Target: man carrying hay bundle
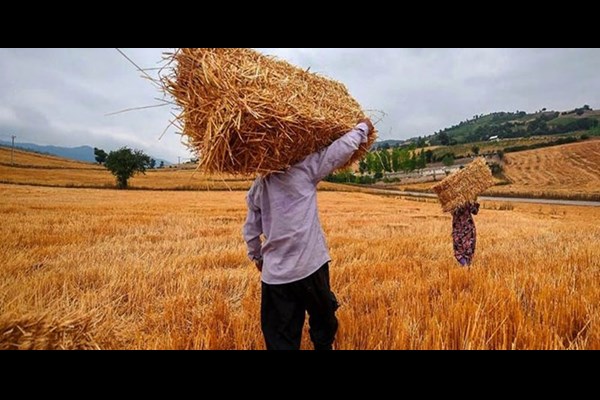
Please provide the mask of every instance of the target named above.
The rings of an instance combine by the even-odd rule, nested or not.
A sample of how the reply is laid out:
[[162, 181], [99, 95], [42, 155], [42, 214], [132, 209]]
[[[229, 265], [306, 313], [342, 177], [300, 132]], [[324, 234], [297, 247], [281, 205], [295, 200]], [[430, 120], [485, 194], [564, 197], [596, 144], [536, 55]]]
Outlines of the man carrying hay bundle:
[[[162, 88], [181, 110], [173, 124], [179, 128], [199, 157], [199, 168], [205, 172], [257, 176], [247, 196], [248, 213], [243, 232], [250, 258], [254, 260], [262, 276], [261, 323], [267, 349], [299, 349], [306, 311], [309, 315], [310, 335], [316, 349], [331, 349], [338, 326], [335, 312], [338, 305], [329, 283], [329, 254], [317, 212], [316, 185], [326, 176], [335, 170], [359, 160], [377, 138], [374, 127], [356, 100], [351, 97], [343, 84], [249, 49], [229, 48], [182, 48], [167, 56], [167, 74], [161, 77]], [[261, 244], [261, 234], [266, 238]]]
[[[250, 254], [262, 276], [261, 323], [267, 349], [299, 349], [306, 311], [309, 315], [310, 336], [316, 350], [331, 350], [338, 326], [335, 314], [338, 304], [334, 294], [330, 289], [329, 268], [330, 257], [318, 215], [317, 204], [317, 184], [328, 175], [345, 164], [359, 148], [360, 144], [367, 142], [369, 133], [374, 130], [370, 120], [365, 118], [352, 130], [323, 150], [314, 153], [285, 171], [257, 178], [247, 194], [248, 213], [243, 232]], [[263, 233], [267, 238], [261, 245], [260, 237]]]
[[479, 210], [479, 205], [476, 201], [479, 194], [495, 184], [491, 172], [486, 163], [484, 158], [479, 157], [466, 167], [451, 175], [446, 178], [432, 188], [437, 194], [444, 212], [450, 212], [453, 218], [452, 227], [453, 249], [456, 260], [463, 266], [470, 266], [475, 252], [476, 242], [476, 229], [472, 215], [476, 215]]

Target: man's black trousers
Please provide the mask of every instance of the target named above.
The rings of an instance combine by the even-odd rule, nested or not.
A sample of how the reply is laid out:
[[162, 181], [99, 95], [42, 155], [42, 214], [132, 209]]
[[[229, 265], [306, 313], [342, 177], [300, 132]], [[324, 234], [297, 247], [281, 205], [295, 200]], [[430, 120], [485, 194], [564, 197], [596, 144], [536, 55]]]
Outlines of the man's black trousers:
[[300, 348], [301, 338], [306, 312], [308, 312], [309, 318], [310, 336], [316, 350], [331, 350], [338, 327], [338, 323], [335, 312], [339, 306], [335, 296], [330, 288], [329, 263], [326, 263], [310, 276], [298, 281], [285, 284], [273, 285], [262, 283], [261, 306], [261, 323], [267, 350], [296, 350]]

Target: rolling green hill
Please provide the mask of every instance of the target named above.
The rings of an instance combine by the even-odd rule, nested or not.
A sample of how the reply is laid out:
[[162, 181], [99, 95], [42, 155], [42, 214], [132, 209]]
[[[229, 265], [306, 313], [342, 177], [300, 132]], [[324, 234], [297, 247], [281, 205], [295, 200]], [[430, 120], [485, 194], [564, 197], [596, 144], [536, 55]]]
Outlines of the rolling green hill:
[[501, 139], [554, 135], [585, 131], [597, 128], [600, 122], [600, 111], [595, 111], [585, 104], [584, 106], [573, 110], [563, 112], [542, 110], [534, 113], [528, 113], [524, 111], [508, 112], [498, 112], [486, 115], [477, 115], [467, 120], [435, 133], [427, 138], [432, 145], [447, 145], [471, 143], [485, 141], [495, 136]]

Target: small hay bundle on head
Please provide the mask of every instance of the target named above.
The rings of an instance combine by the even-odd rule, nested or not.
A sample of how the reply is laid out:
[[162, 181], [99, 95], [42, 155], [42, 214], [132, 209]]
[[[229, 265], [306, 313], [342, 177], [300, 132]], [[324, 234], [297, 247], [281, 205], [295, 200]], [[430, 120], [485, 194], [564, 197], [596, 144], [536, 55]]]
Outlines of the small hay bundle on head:
[[488, 188], [494, 185], [492, 174], [483, 157], [478, 157], [466, 167], [450, 175], [432, 188], [437, 194], [444, 212], [451, 212], [467, 203], [476, 201], [479, 194], [480, 194]]
[[[169, 64], [168, 73], [161, 78], [162, 89], [173, 97], [181, 111], [176, 119], [176, 123], [200, 158], [200, 169], [210, 173], [227, 173], [247, 175], [280, 171], [300, 161], [310, 154], [327, 146], [353, 128], [365, 115], [360, 106], [349, 94], [345, 86], [340, 83], [306, 71], [281, 60], [265, 56], [251, 49], [235, 48], [183, 48], [166, 57]], [[368, 143], [360, 148], [346, 166], [360, 159], [376, 139], [376, 133], [371, 131]]]

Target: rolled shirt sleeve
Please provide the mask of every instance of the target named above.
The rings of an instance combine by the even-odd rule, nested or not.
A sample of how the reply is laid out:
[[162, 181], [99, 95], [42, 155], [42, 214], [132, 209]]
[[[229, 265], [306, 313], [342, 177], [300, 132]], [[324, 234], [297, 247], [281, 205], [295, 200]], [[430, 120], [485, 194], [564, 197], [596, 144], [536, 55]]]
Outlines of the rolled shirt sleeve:
[[311, 178], [315, 184], [319, 182], [334, 171], [344, 165], [359, 148], [360, 144], [368, 142], [369, 127], [364, 123], [360, 123], [355, 128], [338, 139], [326, 148], [307, 157], [304, 161], [305, 166], [311, 174]]
[[247, 245], [248, 253], [248, 257], [252, 260], [257, 260], [262, 258], [261, 246], [262, 248], [260, 237], [263, 232], [261, 210], [254, 203], [252, 196], [253, 191], [251, 190], [247, 195], [246, 200], [248, 208], [247, 217], [243, 229], [243, 236]]

